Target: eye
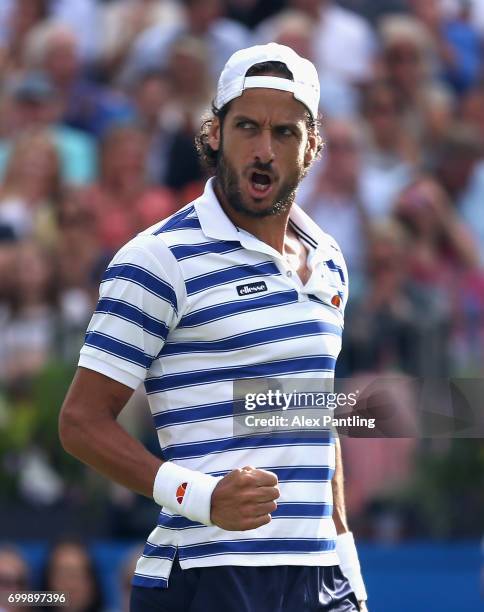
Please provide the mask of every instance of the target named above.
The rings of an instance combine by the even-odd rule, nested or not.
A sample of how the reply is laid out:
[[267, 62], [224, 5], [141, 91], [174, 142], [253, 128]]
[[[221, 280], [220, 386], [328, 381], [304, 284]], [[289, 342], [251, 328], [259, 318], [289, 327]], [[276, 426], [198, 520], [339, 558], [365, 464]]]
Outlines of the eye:
[[246, 130], [253, 129], [255, 129], [255, 125], [253, 122], [246, 120], [242, 120], [238, 122], [237, 121], [236, 127], [239, 128]]
[[278, 135], [282, 136], [283, 137], [289, 137], [294, 135], [293, 131], [290, 127], [286, 126], [278, 126], [276, 129]]

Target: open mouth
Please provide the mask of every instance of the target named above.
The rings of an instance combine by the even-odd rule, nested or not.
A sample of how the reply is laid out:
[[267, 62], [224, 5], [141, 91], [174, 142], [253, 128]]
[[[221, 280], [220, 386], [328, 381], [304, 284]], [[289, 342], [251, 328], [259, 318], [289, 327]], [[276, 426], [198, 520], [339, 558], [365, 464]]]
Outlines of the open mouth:
[[273, 182], [271, 177], [267, 174], [257, 171], [253, 171], [249, 178], [249, 190], [252, 196], [256, 198], [262, 198], [266, 196], [272, 189]]

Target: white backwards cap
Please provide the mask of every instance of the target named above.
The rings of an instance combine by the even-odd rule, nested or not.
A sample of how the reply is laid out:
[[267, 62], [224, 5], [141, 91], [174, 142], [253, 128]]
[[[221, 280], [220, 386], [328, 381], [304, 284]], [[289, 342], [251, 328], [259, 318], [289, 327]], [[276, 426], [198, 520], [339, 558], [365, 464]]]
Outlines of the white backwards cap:
[[[274, 43], [263, 45], [254, 46], [235, 52], [226, 63], [218, 82], [216, 96], [214, 102], [216, 108], [220, 110], [225, 104], [242, 95], [243, 91], [250, 88], [269, 88], [292, 92], [295, 98], [304, 104], [309, 111], [313, 119], [317, 119], [320, 94], [319, 80], [315, 66], [308, 60], [300, 56], [290, 47]], [[272, 61], [283, 62], [294, 76], [292, 81], [282, 77], [268, 76], [244, 76], [256, 64]]]

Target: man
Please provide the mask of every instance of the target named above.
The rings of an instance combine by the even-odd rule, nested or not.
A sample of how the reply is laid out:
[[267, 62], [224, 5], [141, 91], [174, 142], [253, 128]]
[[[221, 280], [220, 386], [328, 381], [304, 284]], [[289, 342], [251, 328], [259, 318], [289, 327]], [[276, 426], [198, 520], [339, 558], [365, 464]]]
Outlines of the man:
[[[268, 377], [331, 378], [340, 347], [344, 305], [347, 297], [347, 272], [339, 248], [294, 203], [296, 188], [320, 150], [317, 122], [319, 86], [314, 66], [290, 49], [273, 43], [236, 52], [228, 61], [219, 79], [213, 117], [201, 128], [199, 150], [215, 171], [202, 196], [168, 219], [142, 233], [119, 251], [104, 276], [99, 304], [88, 330], [77, 373], [61, 413], [60, 432], [64, 448], [118, 483], [153, 498], [164, 508], [138, 563], [133, 583], [132, 610], [253, 612], [346, 611], [364, 609], [366, 596], [354, 543], [345, 519], [340, 450], [331, 437], [234, 436], [233, 424], [233, 380]], [[152, 456], [117, 424], [115, 419], [134, 390], [144, 380], [165, 463]]]

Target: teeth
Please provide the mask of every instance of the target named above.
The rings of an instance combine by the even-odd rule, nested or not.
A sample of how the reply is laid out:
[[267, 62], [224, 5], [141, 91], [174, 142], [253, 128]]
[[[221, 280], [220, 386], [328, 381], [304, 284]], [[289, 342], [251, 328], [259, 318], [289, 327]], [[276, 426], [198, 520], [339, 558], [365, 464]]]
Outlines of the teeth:
[[253, 183], [254, 188], [260, 191], [264, 191], [270, 186], [266, 185], [257, 183]]

